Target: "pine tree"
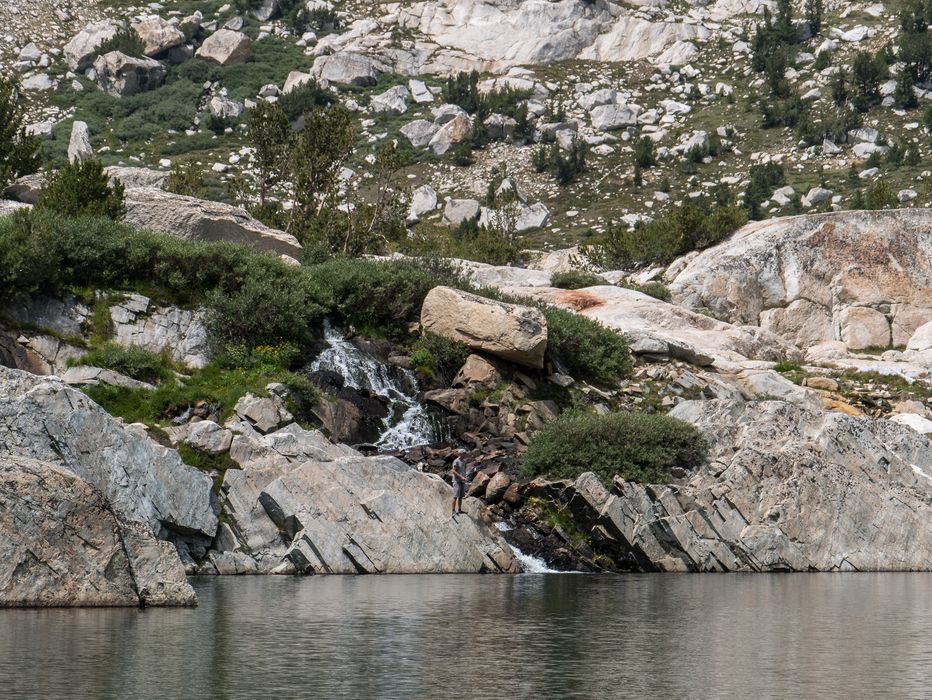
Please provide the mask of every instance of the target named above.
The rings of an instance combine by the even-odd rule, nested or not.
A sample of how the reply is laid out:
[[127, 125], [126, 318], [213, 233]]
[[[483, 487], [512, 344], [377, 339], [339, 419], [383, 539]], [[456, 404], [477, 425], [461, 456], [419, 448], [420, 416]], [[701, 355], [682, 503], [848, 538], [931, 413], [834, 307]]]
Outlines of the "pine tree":
[[806, 0], [805, 7], [805, 17], [812, 35], [815, 36], [819, 34], [821, 30], [823, 13], [823, 0]]
[[25, 115], [18, 103], [16, 91], [12, 82], [0, 76], [0, 191], [20, 176], [36, 172], [40, 164], [39, 139], [26, 134], [24, 124]]
[[914, 108], [919, 104], [914, 89], [914, 82], [910, 72], [903, 69], [897, 77], [896, 86], [893, 97], [896, 105], [904, 109], [910, 109]]

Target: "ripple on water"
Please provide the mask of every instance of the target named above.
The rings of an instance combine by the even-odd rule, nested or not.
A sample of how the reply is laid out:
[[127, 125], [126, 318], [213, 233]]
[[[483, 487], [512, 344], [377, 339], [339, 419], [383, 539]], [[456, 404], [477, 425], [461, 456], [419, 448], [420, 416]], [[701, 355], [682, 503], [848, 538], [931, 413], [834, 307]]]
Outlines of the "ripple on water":
[[321, 697], [388, 698], [457, 697], [470, 698], [607, 697], [714, 698], [921, 697], [932, 687], [932, 656], [928, 641], [932, 620], [932, 576], [917, 574], [737, 575], [655, 575], [541, 576], [240, 577], [195, 579], [201, 606], [192, 610], [0, 610], [0, 674], [3, 698], [197, 698]]

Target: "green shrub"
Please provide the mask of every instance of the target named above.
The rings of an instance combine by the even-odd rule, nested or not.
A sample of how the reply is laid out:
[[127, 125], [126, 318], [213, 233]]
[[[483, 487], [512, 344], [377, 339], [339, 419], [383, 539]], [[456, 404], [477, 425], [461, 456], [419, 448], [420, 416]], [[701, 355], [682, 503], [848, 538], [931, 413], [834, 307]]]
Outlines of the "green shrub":
[[130, 57], [143, 57], [145, 48], [143, 43], [136, 31], [128, 28], [122, 28], [115, 33], [112, 37], [101, 44], [96, 51], [97, 55], [102, 55], [114, 51], [118, 51]]
[[551, 285], [561, 289], [574, 290], [588, 287], [604, 285], [608, 282], [601, 276], [591, 272], [580, 270], [571, 270], [563, 272], [556, 272], [551, 275]]
[[0, 303], [9, 302], [19, 294], [31, 294], [50, 287], [54, 287], [59, 273], [59, 259], [52, 241], [44, 236], [33, 235], [29, 211], [21, 210], [5, 217], [0, 217]]
[[37, 210], [55, 212], [69, 217], [90, 216], [104, 216], [114, 220], [122, 218], [125, 213], [123, 184], [116, 182], [111, 186], [99, 160], [91, 160], [83, 162], [68, 162], [48, 177], [35, 204]]
[[201, 169], [193, 160], [174, 163], [168, 177], [165, 189], [170, 192], [186, 196], [199, 197], [203, 195], [205, 189]]
[[471, 114], [476, 115], [477, 121], [481, 123], [489, 115], [493, 113], [501, 114], [514, 118], [520, 122], [519, 116], [527, 117], [525, 101], [531, 94], [531, 90], [519, 90], [508, 87], [492, 90], [482, 95], [478, 88], [479, 74], [476, 70], [469, 73], [462, 72], [448, 77], [442, 87], [443, 98], [446, 103], [458, 105]]
[[634, 285], [629, 288], [657, 299], [668, 302], [672, 299], [672, 295], [668, 287], [659, 282], [654, 281], [641, 285]]
[[211, 338], [222, 343], [240, 344], [250, 346], [277, 343], [284, 340], [302, 344], [308, 340], [310, 326], [321, 314], [322, 309], [316, 304], [316, 291], [306, 276], [299, 274], [286, 276], [269, 264], [253, 267], [234, 287], [217, 287], [210, 291], [206, 298], [209, 309], [208, 324]]
[[656, 165], [656, 151], [654, 141], [646, 135], [635, 140], [634, 145], [634, 162], [637, 167], [646, 169]]
[[879, 180], [869, 186], [864, 196], [864, 209], [870, 210], [893, 209], [899, 206], [897, 196], [892, 187], [885, 180]]
[[587, 170], [588, 146], [584, 140], [578, 137], [574, 137], [571, 148], [568, 152], [564, 152], [557, 143], [552, 143], [549, 148], [542, 143], [532, 155], [532, 165], [538, 173], [550, 172], [558, 183], [564, 186], [576, 181], [579, 175]]
[[433, 268], [414, 260], [380, 261], [361, 259], [336, 258], [308, 269], [322, 303], [341, 320], [369, 333], [403, 339], [407, 334], [407, 325], [419, 318], [421, 305], [428, 292], [435, 286], [456, 282], [456, 277], [451, 269], [441, 266]]
[[450, 385], [471, 352], [464, 344], [424, 331], [413, 346], [409, 354], [416, 371], [422, 376], [446, 385]]
[[451, 231], [444, 227], [426, 227], [412, 231], [402, 244], [402, 251], [412, 255], [431, 257], [464, 259], [496, 265], [510, 265], [521, 259], [523, 252], [522, 247], [516, 237], [503, 236], [500, 231], [484, 226], [479, 225], [477, 220], [466, 220]]
[[277, 103], [290, 121], [297, 119], [307, 112], [317, 107], [327, 106], [333, 103], [334, 98], [330, 93], [321, 88], [315, 80], [310, 80], [294, 88], [291, 92], [281, 95]]
[[69, 361], [70, 365], [87, 365], [110, 369], [140, 381], [151, 383], [159, 383], [171, 377], [171, 362], [165, 353], [154, 353], [144, 348], [138, 347], [126, 347], [111, 343], [106, 343], [99, 347], [93, 348], [81, 357]]
[[663, 483], [669, 480], [671, 469], [677, 467], [689, 470], [695, 469], [704, 462], [707, 452], [706, 441], [698, 430], [689, 424], [665, 415], [630, 412], [595, 415], [570, 411], [548, 425], [533, 436], [522, 464], [528, 476], [544, 475], [556, 479], [573, 479], [588, 471], [596, 473], [604, 483], [610, 484], [616, 474], [628, 481], [644, 483]]
[[286, 342], [302, 343], [307, 339], [309, 326], [320, 318], [324, 311], [317, 303], [317, 292], [305, 269], [286, 265], [273, 255], [232, 243], [191, 243], [169, 236], [138, 231], [106, 219], [90, 217], [69, 218], [40, 209], [30, 216], [0, 217], [0, 260], [11, 260], [10, 268], [0, 271], [0, 297], [8, 297], [20, 291], [57, 290], [66, 286], [134, 290], [179, 304], [203, 303], [206, 298], [210, 307], [210, 326], [220, 341], [241, 343], [248, 346]]
[[548, 340], [547, 353], [551, 360], [575, 378], [607, 385], [616, 383], [630, 374], [632, 364], [627, 342], [621, 334], [583, 316], [555, 307], [541, 307], [548, 324]]

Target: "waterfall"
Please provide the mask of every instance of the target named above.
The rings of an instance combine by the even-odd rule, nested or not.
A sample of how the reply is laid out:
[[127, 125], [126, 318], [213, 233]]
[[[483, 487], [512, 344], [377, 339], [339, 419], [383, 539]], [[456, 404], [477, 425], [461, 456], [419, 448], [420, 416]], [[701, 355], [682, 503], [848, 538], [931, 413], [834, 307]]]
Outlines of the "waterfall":
[[375, 444], [386, 451], [405, 449], [434, 442], [435, 421], [417, 398], [419, 388], [415, 374], [410, 370], [385, 363], [365, 352], [349, 341], [328, 322], [324, 321], [325, 339], [329, 345], [310, 366], [313, 371], [332, 371], [342, 376], [347, 387], [359, 390], [367, 390], [386, 399], [390, 407], [389, 414], [383, 420], [384, 429]]
[[549, 568], [545, 561], [537, 557], [526, 554], [513, 545], [509, 545], [521, 566], [522, 573], [532, 574], [551, 573], [563, 573], [557, 570]]

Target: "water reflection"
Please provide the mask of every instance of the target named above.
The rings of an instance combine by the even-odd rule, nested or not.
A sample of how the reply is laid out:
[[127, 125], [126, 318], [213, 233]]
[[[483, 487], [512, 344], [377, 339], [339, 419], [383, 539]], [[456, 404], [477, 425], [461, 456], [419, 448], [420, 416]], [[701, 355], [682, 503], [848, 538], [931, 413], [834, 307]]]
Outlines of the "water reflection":
[[922, 697], [932, 688], [932, 653], [929, 642], [932, 619], [932, 577], [919, 574], [862, 574], [858, 575], [586, 576], [454, 576], [200, 579], [195, 582], [202, 605], [197, 610], [0, 610], [0, 698], [354, 698], [709, 697]]

